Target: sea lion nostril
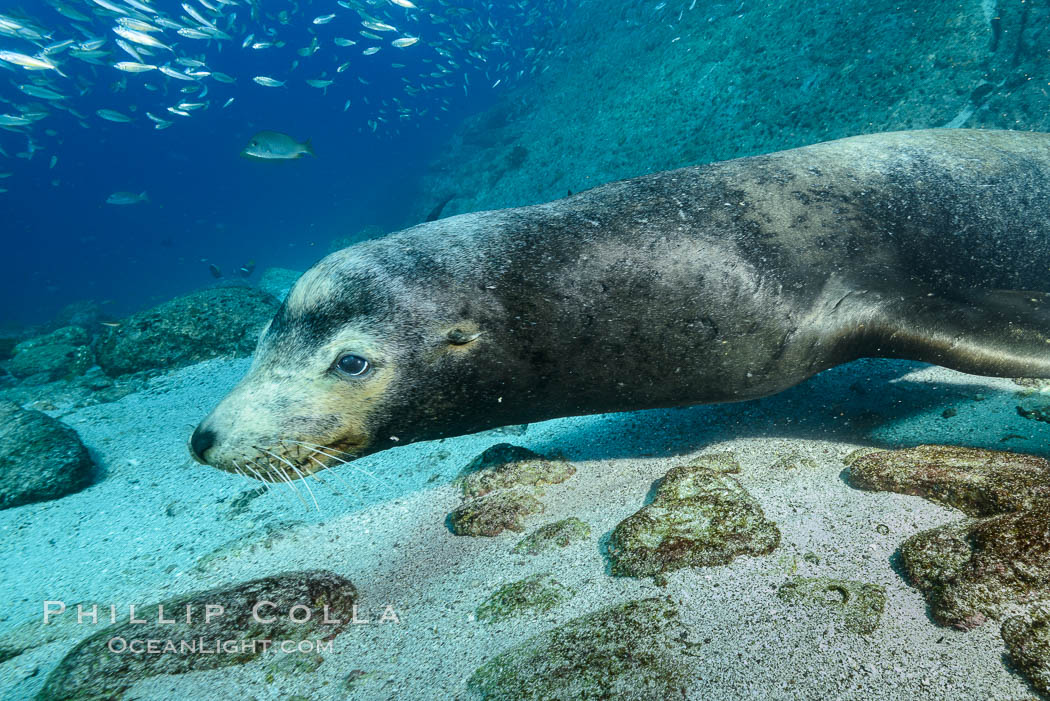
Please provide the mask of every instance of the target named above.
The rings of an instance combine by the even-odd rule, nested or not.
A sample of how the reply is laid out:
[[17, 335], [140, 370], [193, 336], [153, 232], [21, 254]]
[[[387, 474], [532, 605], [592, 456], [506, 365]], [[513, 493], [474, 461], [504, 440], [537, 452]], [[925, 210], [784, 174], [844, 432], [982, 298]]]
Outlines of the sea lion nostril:
[[204, 456], [207, 450], [214, 446], [216, 438], [215, 432], [209, 429], [205, 429], [200, 426], [198, 426], [191, 436], [190, 443], [190, 450], [192, 455], [198, 462], [205, 463]]

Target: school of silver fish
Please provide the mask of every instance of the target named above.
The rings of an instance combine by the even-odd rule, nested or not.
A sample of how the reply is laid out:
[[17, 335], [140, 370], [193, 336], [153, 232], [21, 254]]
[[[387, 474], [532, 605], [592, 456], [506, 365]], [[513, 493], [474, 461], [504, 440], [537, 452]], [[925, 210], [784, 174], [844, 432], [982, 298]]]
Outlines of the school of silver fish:
[[[300, 0], [280, 4], [253, 0], [36, 0], [18, 10], [0, 6], [0, 77], [6, 73], [9, 81], [0, 81], [0, 130], [15, 134], [16, 143], [0, 134], [0, 160], [12, 158], [32, 159], [37, 152], [50, 152], [52, 169], [70, 118], [83, 129], [148, 126], [161, 131], [214, 109], [228, 109], [242, 89], [272, 90], [275, 100], [288, 100], [278, 92], [293, 89], [318, 90], [335, 104], [360, 131], [396, 135], [405, 125], [442, 117], [456, 99], [472, 94], [471, 74], [495, 89], [547, 70], [552, 59], [562, 51], [552, 40], [548, 45], [522, 45], [523, 36], [538, 42], [554, 33], [546, 24], [563, 17], [568, 0]], [[384, 61], [398, 72], [400, 82], [371, 100], [361, 87], [370, 85], [367, 61]], [[244, 73], [258, 53], [266, 53], [266, 73]], [[273, 72], [275, 54], [284, 57], [282, 72]], [[127, 91], [133, 80], [149, 92], [145, 103], [142, 90]]]

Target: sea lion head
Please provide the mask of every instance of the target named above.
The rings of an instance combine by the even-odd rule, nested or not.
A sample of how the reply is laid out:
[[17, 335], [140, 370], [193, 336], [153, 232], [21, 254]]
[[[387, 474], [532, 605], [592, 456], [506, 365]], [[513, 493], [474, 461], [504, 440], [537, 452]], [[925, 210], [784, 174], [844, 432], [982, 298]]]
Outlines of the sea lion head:
[[485, 334], [474, 316], [484, 304], [456, 288], [458, 260], [423, 256], [410, 246], [379, 240], [356, 245], [328, 256], [301, 276], [268, 326], [263, 331], [251, 366], [246, 376], [197, 427], [190, 440], [190, 452], [198, 462], [267, 481], [299, 479], [311, 473], [396, 445], [464, 431], [464, 414], [453, 410], [470, 402], [470, 393], [483, 390], [475, 380], [469, 359], [486, 345]]

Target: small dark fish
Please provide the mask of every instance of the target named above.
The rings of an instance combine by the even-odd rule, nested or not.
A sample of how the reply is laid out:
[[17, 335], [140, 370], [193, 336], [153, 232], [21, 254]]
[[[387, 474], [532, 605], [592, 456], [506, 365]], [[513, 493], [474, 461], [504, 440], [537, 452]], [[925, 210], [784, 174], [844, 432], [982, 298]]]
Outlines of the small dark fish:
[[425, 220], [427, 222], [431, 222], [437, 220], [440, 216], [442, 211], [447, 203], [454, 198], [454, 195], [450, 195], [443, 200], [437, 205], [434, 208], [427, 216]]
[[254, 271], [256, 265], [254, 260], [250, 260], [247, 264], [243, 265], [239, 268], [239, 272], [241, 276], [246, 278], [251, 276]]
[[568, 189], [567, 192], [567, 197], [573, 195], [573, 191], [570, 189]]
[[209, 270], [214, 278], [218, 279], [222, 277], [222, 272], [217, 266], [213, 264], [209, 264]]

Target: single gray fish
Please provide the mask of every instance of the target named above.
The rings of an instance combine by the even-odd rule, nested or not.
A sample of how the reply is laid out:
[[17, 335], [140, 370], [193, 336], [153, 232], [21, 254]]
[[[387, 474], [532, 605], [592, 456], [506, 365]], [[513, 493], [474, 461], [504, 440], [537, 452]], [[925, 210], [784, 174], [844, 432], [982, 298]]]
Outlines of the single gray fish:
[[131, 205], [149, 201], [148, 195], [145, 191], [138, 193], [122, 192], [115, 192], [108, 196], [106, 200], [106, 204], [119, 205]]
[[254, 135], [241, 153], [241, 157], [263, 160], [281, 160], [296, 159], [308, 155], [315, 155], [309, 139], [301, 143], [286, 134], [272, 131], [263, 131]]

